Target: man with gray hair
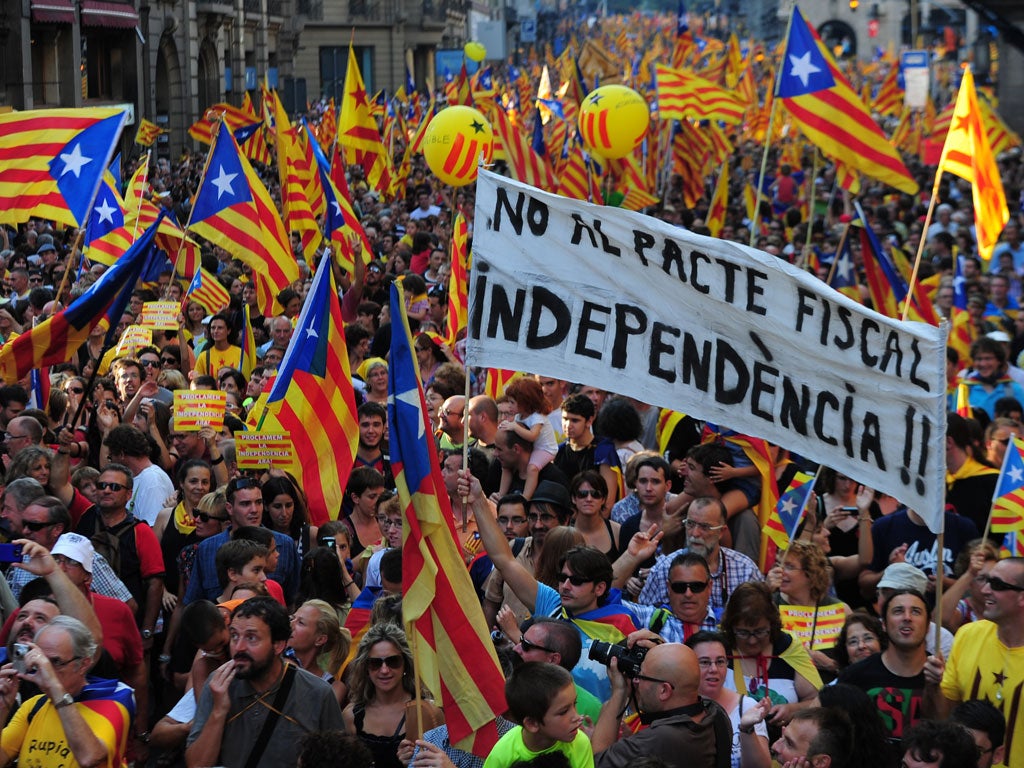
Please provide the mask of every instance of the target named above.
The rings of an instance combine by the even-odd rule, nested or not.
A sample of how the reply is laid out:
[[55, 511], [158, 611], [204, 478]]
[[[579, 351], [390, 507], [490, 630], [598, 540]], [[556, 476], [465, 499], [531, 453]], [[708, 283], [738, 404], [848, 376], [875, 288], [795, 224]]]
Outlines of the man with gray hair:
[[35, 683], [43, 693], [24, 702], [0, 735], [0, 765], [7, 765], [17, 757], [21, 765], [38, 764], [38, 752], [44, 745], [48, 754], [59, 755], [65, 764], [76, 763], [83, 766], [120, 765], [124, 757], [128, 731], [136, 708], [131, 688], [115, 680], [85, 679], [98, 645], [93, 633], [80, 621], [69, 616], [56, 616], [35, 633], [33, 641], [18, 644], [19, 659], [15, 663], [0, 670], [0, 718], [6, 721], [14, 707], [21, 679]]

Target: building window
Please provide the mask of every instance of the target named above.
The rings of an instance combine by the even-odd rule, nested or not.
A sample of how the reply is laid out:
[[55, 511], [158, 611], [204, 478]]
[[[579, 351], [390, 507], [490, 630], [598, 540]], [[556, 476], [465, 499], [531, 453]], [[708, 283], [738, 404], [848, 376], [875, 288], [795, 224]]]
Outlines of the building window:
[[[325, 46], [320, 48], [320, 66], [321, 94], [328, 98], [334, 98], [336, 103], [340, 108], [343, 92], [348, 60], [348, 46]], [[368, 93], [368, 98], [372, 97], [374, 91], [373, 78], [373, 47], [357, 46], [353, 50], [363, 78], [365, 88]]]

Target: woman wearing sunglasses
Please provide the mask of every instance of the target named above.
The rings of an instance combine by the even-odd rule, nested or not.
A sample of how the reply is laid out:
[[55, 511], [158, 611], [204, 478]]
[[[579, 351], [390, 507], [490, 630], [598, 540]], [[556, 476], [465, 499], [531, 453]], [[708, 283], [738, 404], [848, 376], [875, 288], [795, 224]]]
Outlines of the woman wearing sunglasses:
[[[62, 425], [58, 433], [58, 442], [67, 446], [71, 467], [75, 468], [89, 462], [90, 456], [90, 426], [92, 409], [87, 401], [85, 407], [81, 407], [87, 382], [83, 377], [67, 377], [60, 385], [67, 398], [67, 408], [65, 412]], [[97, 459], [100, 436], [95, 430], [91, 430], [95, 434], [94, 439], [97, 446]]]
[[593, 547], [606, 554], [611, 562], [615, 561], [621, 553], [619, 544], [620, 538], [620, 523], [605, 519], [601, 513], [608, 494], [607, 482], [596, 470], [586, 470], [573, 477], [570, 489], [574, 512], [573, 527], [582, 534], [586, 545]]
[[[412, 756], [413, 746], [411, 740], [405, 740], [407, 711], [410, 717], [416, 717], [415, 710], [407, 706], [414, 700], [416, 683], [412, 656], [403, 629], [389, 623], [373, 625], [362, 638], [357, 655], [351, 665], [348, 678], [350, 702], [342, 714], [347, 732], [360, 738], [374, 754], [374, 768], [403, 768]], [[423, 719], [433, 727], [444, 721], [440, 710], [425, 701]]]

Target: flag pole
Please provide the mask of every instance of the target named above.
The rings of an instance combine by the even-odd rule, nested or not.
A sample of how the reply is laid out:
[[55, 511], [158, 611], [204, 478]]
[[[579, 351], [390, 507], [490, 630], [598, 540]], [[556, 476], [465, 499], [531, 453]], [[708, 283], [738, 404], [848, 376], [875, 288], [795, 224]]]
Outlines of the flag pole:
[[[796, 531], [799, 527], [801, 521], [805, 515], [810, 497], [810, 493], [805, 495], [803, 504], [797, 519], [797, 523], [791, 530], [787, 532], [788, 536], [787, 550], [791, 547], [795, 537]], [[811, 484], [811, 492], [814, 492], [814, 488], [817, 483], [820, 474], [821, 466], [819, 465], [818, 469], [812, 477], [807, 482]]]
[[[777, 68], [771, 108], [766, 133], [756, 193], [754, 214], [750, 224], [750, 238], [749, 245], [754, 248], [757, 237], [757, 228], [760, 216], [760, 207], [763, 197], [763, 187], [775, 118], [779, 102], [778, 92], [781, 82], [785, 61], [785, 49]], [[788, 41], [791, 33], [795, 13], [791, 11], [784, 39]]]
[[80, 251], [80, 262], [85, 260], [84, 251], [82, 248], [85, 232], [85, 228], [79, 228], [79, 230], [67, 260], [61, 282], [59, 285], [54, 298], [55, 305], [59, 304], [61, 296], [68, 282], [74, 251]]
[[1000, 470], [999, 479], [993, 493], [992, 502], [983, 535], [982, 541], [987, 540], [991, 531], [992, 507], [1000, 495], [1000, 488], [1002, 479], [1005, 475], [1011, 454], [1011, 450], [1020, 450], [1017, 444], [1017, 438], [1011, 434], [1010, 442], [1007, 446], [1005, 451], [1002, 465]]
[[[143, 188], [139, 188], [138, 204], [135, 215], [135, 222], [133, 227], [132, 242], [134, 243], [138, 235], [138, 224], [142, 206]], [[151, 159], [151, 154], [152, 150], [148, 149], [146, 153], [145, 170], [141, 181], [143, 186], [148, 183], [149, 167]]]
[[837, 269], [838, 257], [846, 244], [850, 233], [851, 224], [847, 223], [845, 228], [838, 248], [837, 249], [825, 281], [830, 286], [836, 270]]
[[932, 220], [938, 197], [941, 179], [943, 175], [943, 170], [939, 168], [936, 173], [928, 209], [922, 228], [916, 256], [901, 319], [906, 322], [908, 316], [911, 300], [917, 279], [920, 265], [927, 240], [927, 232]]
[[[806, 223], [807, 229], [801, 268], [807, 269], [808, 264], [807, 251], [810, 247], [812, 238], [812, 226], [814, 218], [814, 210], [816, 191], [815, 183], [818, 167], [819, 153], [816, 147], [813, 153], [812, 175], [810, 181], [810, 188], [808, 198], [808, 215]], [[835, 263], [835, 259], [833, 259], [833, 270]]]
[[[226, 128], [226, 122], [223, 113], [220, 113], [220, 120], [215, 126], [212, 134], [210, 150], [205, 159], [199, 182], [196, 188], [198, 190], [202, 188], [211, 161], [213, 148], [221, 130]], [[181, 253], [183, 249], [194, 211], [195, 203], [195, 199], [189, 209], [188, 217], [182, 229], [182, 236], [178, 251], [175, 257], [174, 268], [177, 271], [177, 266]], [[190, 278], [194, 278], [194, 274]]]

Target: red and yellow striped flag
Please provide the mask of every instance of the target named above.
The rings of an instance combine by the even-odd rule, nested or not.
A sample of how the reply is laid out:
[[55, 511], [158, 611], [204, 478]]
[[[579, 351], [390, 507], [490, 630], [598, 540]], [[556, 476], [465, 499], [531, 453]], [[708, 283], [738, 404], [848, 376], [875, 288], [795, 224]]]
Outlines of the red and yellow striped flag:
[[459, 331], [466, 327], [468, 318], [468, 276], [470, 264], [470, 255], [468, 249], [468, 226], [465, 216], [459, 211], [452, 228], [451, 249], [451, 273], [449, 281], [447, 327], [444, 341], [448, 345], [453, 348]]
[[203, 306], [207, 314], [214, 315], [230, 305], [231, 294], [220, 282], [215, 275], [200, 267], [191, 282], [182, 300], [182, 311], [184, 312], [189, 301], [193, 301]]
[[157, 124], [144, 118], [140, 120], [135, 139], [135, 143], [147, 147], [151, 147], [162, 133], [166, 132]]
[[721, 169], [708, 212], [706, 223], [712, 237], [718, 237], [725, 223], [728, 201], [729, 173], [729, 166], [726, 162]]
[[660, 120], [684, 120], [688, 118], [706, 120], [718, 120], [734, 124], [740, 123], [747, 107], [734, 93], [709, 80], [682, 69], [673, 69], [658, 63], [655, 70]]
[[343, 97], [338, 124], [338, 141], [345, 149], [346, 162], [359, 164], [363, 167], [367, 182], [373, 188], [390, 199], [392, 193], [392, 183], [395, 176], [390, 157], [383, 145], [377, 124], [372, 116], [359, 66], [352, 46], [350, 44]]

